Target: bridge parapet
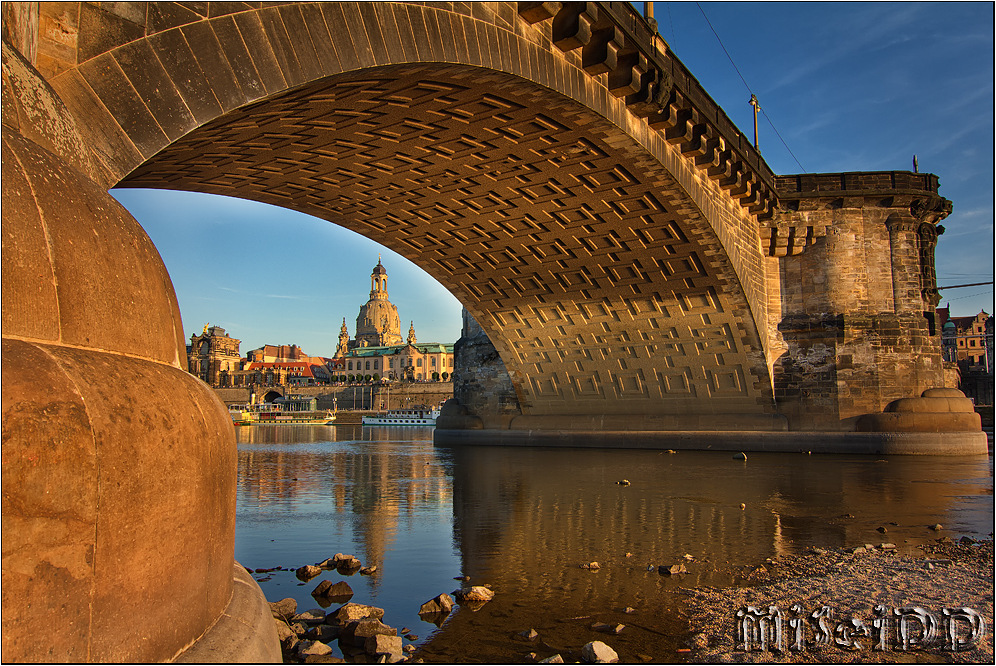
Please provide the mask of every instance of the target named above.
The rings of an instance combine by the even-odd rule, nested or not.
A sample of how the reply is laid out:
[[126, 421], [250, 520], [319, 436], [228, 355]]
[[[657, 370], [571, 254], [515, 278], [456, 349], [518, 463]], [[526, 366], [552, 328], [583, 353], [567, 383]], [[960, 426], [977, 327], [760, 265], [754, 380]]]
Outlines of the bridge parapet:
[[624, 99], [627, 108], [634, 116], [646, 119], [649, 127], [660, 132], [667, 141], [760, 221], [771, 219], [779, 201], [773, 173], [750, 142], [737, 128], [645, 19], [628, 3], [565, 2], [518, 2], [518, 14], [532, 25], [544, 24], [554, 45], [565, 52], [581, 49], [582, 69], [591, 77], [605, 77], [604, 84], [613, 96]]
[[786, 175], [775, 177], [779, 205], [775, 215], [759, 223], [763, 250], [771, 257], [793, 256], [800, 253], [826, 235], [829, 226], [827, 218], [809, 214], [816, 211], [849, 208], [887, 208], [902, 211], [908, 210], [911, 218], [934, 225], [951, 212], [951, 202], [938, 195], [939, 179], [935, 174], [902, 171], [883, 171]]

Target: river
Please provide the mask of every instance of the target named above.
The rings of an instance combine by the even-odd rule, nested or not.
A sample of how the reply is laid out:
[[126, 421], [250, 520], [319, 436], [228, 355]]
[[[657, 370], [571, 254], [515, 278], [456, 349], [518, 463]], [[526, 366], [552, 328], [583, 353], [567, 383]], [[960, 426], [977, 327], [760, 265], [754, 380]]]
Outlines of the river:
[[[269, 601], [294, 596], [301, 610], [320, 607], [309, 594], [321, 580], [346, 581], [355, 592], [352, 601], [383, 607], [387, 625], [409, 629], [426, 662], [523, 662], [529, 653], [577, 652], [586, 641], [604, 640], [626, 661], [678, 661], [684, 627], [682, 587], [732, 584], [767, 558], [800, 552], [812, 546], [827, 548], [891, 542], [903, 553], [939, 536], [990, 537], [993, 524], [992, 457], [867, 456], [748, 453], [746, 461], [721, 452], [476, 447], [434, 448], [431, 428], [378, 428], [339, 425], [237, 427], [239, 467], [235, 556], [247, 568], [290, 568], [255, 576]], [[418, 618], [420, 604], [460, 586], [457, 576], [494, 587], [496, 598], [474, 613], [457, 607], [440, 627]], [[302, 584], [292, 569], [327, 559], [340, 551], [377, 566], [375, 574], [344, 577], [333, 570]], [[689, 574], [672, 577], [658, 574], [657, 566], [684, 562]], [[590, 629], [593, 622], [626, 625], [620, 634], [607, 636]], [[534, 628], [541, 638], [529, 643], [515, 634]], [[598, 561], [597, 571], [578, 567]]]

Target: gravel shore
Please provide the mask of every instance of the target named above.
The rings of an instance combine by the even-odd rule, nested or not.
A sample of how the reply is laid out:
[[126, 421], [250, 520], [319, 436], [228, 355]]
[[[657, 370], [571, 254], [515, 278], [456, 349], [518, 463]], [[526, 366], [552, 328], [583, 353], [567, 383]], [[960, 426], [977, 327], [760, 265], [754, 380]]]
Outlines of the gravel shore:
[[[809, 554], [775, 559], [746, 573], [747, 580], [742, 587], [688, 589], [691, 631], [689, 662], [706, 663], [993, 663], [993, 540], [977, 542], [967, 539], [957, 543], [945, 538], [920, 546], [923, 556], [902, 556], [887, 548], [823, 550], [814, 548]], [[935, 644], [902, 651], [896, 628], [896, 618], [890, 619], [886, 651], [872, 650], [880, 635], [873, 625], [875, 605], [883, 605], [890, 609], [919, 606], [933, 614], [938, 622], [938, 638]], [[783, 651], [746, 651], [736, 645], [736, 612], [751, 605], [763, 612], [776, 605], [783, 616]], [[981, 614], [986, 624], [983, 637], [971, 649], [955, 652], [943, 649], [946, 634], [942, 608], [967, 607]], [[788, 621], [797, 615], [789, 609], [799, 603], [805, 617], [825, 606], [832, 609], [827, 626], [837, 630], [836, 637], [852, 646], [838, 644], [831, 636], [830, 645], [816, 645], [813, 624], [806, 623], [804, 650], [789, 650], [795, 634]], [[856, 637], [859, 648], [846, 638], [852, 618], [862, 621], [872, 635]], [[911, 636], [920, 636], [918, 629]]]

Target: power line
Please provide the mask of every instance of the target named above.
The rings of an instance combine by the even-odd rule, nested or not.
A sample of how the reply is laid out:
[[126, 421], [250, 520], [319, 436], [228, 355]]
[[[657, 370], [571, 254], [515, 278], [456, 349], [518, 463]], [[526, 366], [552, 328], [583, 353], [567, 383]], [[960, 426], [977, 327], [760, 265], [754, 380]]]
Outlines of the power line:
[[947, 302], [961, 300], [968, 298], [972, 298], [974, 297], [992, 294], [992, 290], [984, 292], [981, 292], [974, 294], [953, 298], [945, 298], [944, 300]]
[[[750, 94], [757, 97], [738, 68], [717, 32], [708, 18], [700, 4], [697, 1], [696, 4], [720, 45], [738, 75]], [[776, 135], [803, 173], [808, 173], [799, 160], [791, 150], [788, 145], [762, 107], [761, 106], [760, 110]]]
[[937, 287], [936, 290], [951, 289], [977, 286], [990, 285], [994, 284], [993, 280], [988, 282], [980, 282], [947, 286], [943, 287]]

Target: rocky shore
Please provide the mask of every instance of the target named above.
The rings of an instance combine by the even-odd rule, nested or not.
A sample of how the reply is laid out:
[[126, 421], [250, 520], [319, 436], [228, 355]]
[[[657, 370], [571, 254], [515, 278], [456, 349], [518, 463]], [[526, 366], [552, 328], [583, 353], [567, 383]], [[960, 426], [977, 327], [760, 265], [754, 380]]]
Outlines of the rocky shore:
[[[689, 630], [684, 646], [666, 655], [637, 655], [641, 661], [684, 661], [699, 663], [992, 663], [993, 654], [993, 541], [955, 540], [945, 537], [919, 546], [920, 555], [900, 555], [891, 543], [841, 549], [811, 548], [807, 553], [770, 559], [762, 565], [737, 567], [739, 583], [731, 587], [678, 588], [684, 598]], [[302, 611], [291, 598], [270, 602], [286, 663], [422, 663], [417, 637], [409, 628], [387, 625], [383, 608], [350, 602], [353, 592], [346, 581], [321, 581], [310, 594], [321, 607]], [[496, 595], [489, 585], [471, 585], [468, 578], [460, 576], [457, 589], [425, 601], [418, 610], [420, 618], [440, 627], [457, 605], [478, 611]], [[615, 663], [620, 657], [610, 645], [623, 626], [591, 626], [592, 630], [611, 636], [604, 641], [579, 642], [560, 654], [540, 650], [518, 657], [532, 663]], [[290, 570], [304, 583], [330, 569], [346, 575], [375, 573], [376, 567], [365, 567], [353, 556], [338, 554], [323, 562]], [[952, 618], [943, 609], [970, 609], [954, 617], [955, 640], [961, 640], [957, 650], [950, 650]], [[971, 611], [983, 620], [973, 638]], [[660, 575], [680, 575], [683, 565], [674, 565]], [[510, 640], [537, 642], [524, 631]], [[579, 565], [592, 571], [600, 566], [593, 562]], [[431, 650], [424, 659], [436, 661]], [[763, 628], [765, 645], [759, 645]]]
[[[964, 536], [958, 543], [946, 537], [920, 546], [924, 556], [899, 556], [891, 544], [832, 550], [813, 548], [808, 554], [774, 559], [744, 572], [745, 582], [739, 587], [683, 590], [689, 597], [690, 618], [689, 661], [701, 663], [993, 663], [993, 540], [976, 541]], [[968, 613], [959, 616], [955, 625], [959, 651], [950, 650], [949, 619], [942, 609], [969, 608], [980, 615], [985, 624], [976, 643], [972, 641]], [[762, 626], [767, 630], [765, 650], [760, 647], [761, 632], [753, 627]], [[752, 639], [751, 650], [745, 649], [744, 640], [748, 633]], [[755, 615], [748, 622], [746, 634], [743, 629], [745, 615]], [[901, 622], [905, 623], [906, 645], [904, 650]], [[780, 624], [782, 640], [779, 651], [777, 628]]]
[[[269, 602], [281, 646], [284, 663], [421, 663], [415, 643], [419, 637], [406, 627], [399, 629], [383, 622], [385, 611], [378, 607], [350, 602], [353, 592], [347, 582], [322, 580], [310, 593], [319, 605], [327, 608], [335, 604], [343, 604], [328, 613], [321, 608], [300, 611], [296, 600], [292, 598]], [[472, 611], [480, 609], [496, 595], [489, 585], [471, 585], [467, 576], [457, 578], [461, 586], [450, 594], [442, 593], [422, 604], [419, 610], [419, 617], [440, 627], [457, 604]], [[307, 582], [326, 571], [334, 570], [346, 576], [356, 574], [373, 575], [377, 566], [365, 566], [355, 557], [338, 553], [333, 557], [313, 565], [305, 565], [294, 570], [298, 579]], [[591, 641], [580, 647], [581, 659], [587, 663], [617, 663], [617, 653], [602, 641]], [[566, 663], [559, 654], [535, 661], [539, 663]], [[253, 569], [250, 573], [266, 575], [283, 567], [270, 569]], [[337, 645], [343, 657], [335, 656], [332, 643]]]

